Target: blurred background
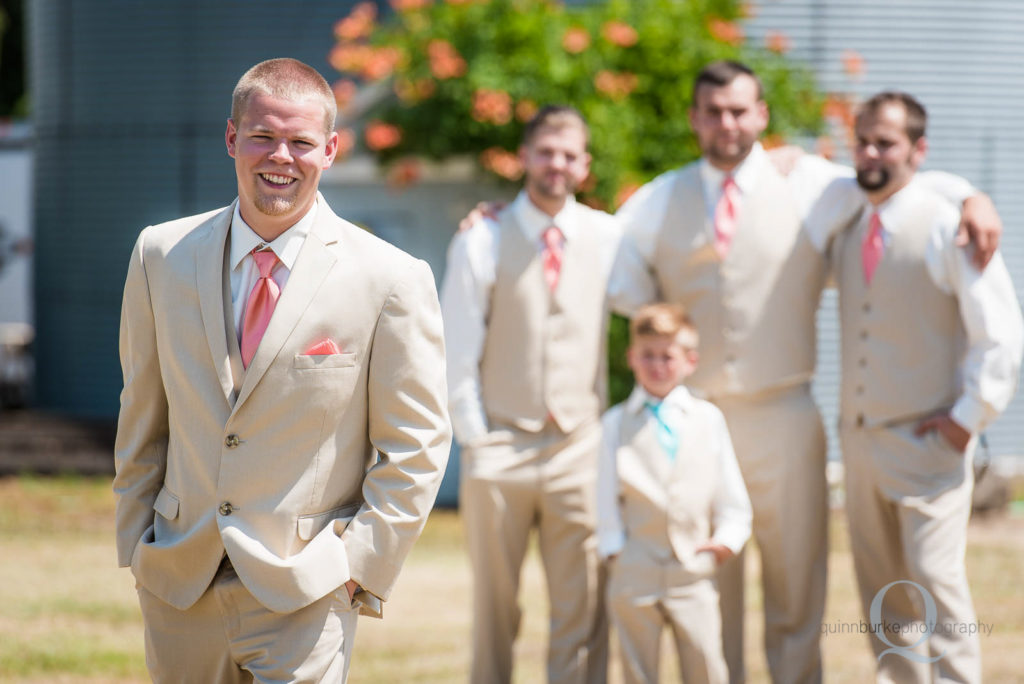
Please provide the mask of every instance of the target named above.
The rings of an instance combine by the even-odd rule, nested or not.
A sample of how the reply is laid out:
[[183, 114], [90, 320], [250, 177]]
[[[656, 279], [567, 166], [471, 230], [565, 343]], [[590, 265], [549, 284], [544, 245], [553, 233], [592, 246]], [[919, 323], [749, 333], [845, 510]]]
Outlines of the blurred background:
[[[502, 167], [500, 149], [513, 150], [521, 117], [474, 116], [464, 133], [470, 149], [460, 148], [450, 127], [465, 79], [483, 78], [500, 94], [508, 65], [493, 66], [477, 38], [496, 27], [453, 23], [438, 30], [469, 62], [468, 76], [454, 71], [414, 99], [403, 94], [417, 56], [397, 58], [381, 73], [347, 59], [339, 45], [398, 45], [432, 19], [448, 21], [466, 0], [369, 2], [240, 0], [137, 2], [130, 0], [5, 0], [0, 7], [0, 460], [0, 469], [112, 471], [110, 447], [121, 382], [117, 351], [119, 307], [127, 259], [137, 233], [147, 225], [225, 205], [235, 197], [234, 169], [222, 143], [232, 87], [244, 70], [262, 59], [290, 55], [317, 67], [337, 88], [349, 153], [324, 175], [321, 189], [336, 212], [429, 262], [440, 281], [448, 243], [459, 218], [480, 199], [511, 196], [516, 170]], [[777, 89], [807, 76], [813, 96], [769, 103], [782, 120], [771, 142], [794, 141], [843, 161], [852, 103], [883, 88], [906, 89], [924, 102], [930, 113], [928, 167], [960, 173], [994, 198], [1005, 224], [1003, 251], [1021, 296], [1024, 279], [1024, 136], [1019, 119], [1024, 99], [1024, 3], [1012, 0], [761, 0], [745, 3], [723, 0], [642, 3], [565, 2], [568, 15], [599, 5], [640, 32], [613, 35], [580, 19], [587, 45], [572, 43], [567, 28], [551, 43], [575, 69], [597, 69], [588, 59], [619, 60], [614, 81], [595, 79], [586, 96], [607, 99], [610, 120], [624, 122], [652, 97], [643, 63], [616, 56], [660, 41], [694, 64], [718, 56], [743, 56], [786, 76]], [[630, 176], [606, 170], [593, 191], [594, 202], [612, 208], [630, 187], [693, 158], [683, 100], [677, 116], [659, 118], [666, 136], [638, 125], [625, 146], [657, 148], [658, 156], [630, 160]], [[1004, 475], [1024, 470], [1024, 399], [1019, 398], [991, 429], [979, 458]], [[819, 371], [814, 389], [832, 434], [836, 416], [838, 333], [833, 292], [822, 298]], [[440, 133], [407, 132], [404, 143], [386, 139], [411, 106], [432, 99], [445, 105], [415, 109], [419, 121]], [[691, 20], [685, 26], [657, 20], [658, 7], [683, 6]], [[455, 504], [456, 459], [446, 479], [441, 503]], [[340, 24], [345, 17], [370, 18], [368, 25]], [[520, 80], [506, 90], [529, 88]], [[563, 90], [571, 104], [578, 91]], [[839, 457], [831, 434], [831, 459]]]

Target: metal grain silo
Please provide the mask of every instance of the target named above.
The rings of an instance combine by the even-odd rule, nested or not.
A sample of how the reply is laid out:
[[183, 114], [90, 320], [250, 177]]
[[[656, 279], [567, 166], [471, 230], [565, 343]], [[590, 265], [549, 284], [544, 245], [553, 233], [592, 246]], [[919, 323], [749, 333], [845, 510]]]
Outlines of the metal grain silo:
[[[1020, 298], [1024, 291], [1024, 195], [1024, 136], [1020, 116], [1024, 103], [1024, 1], [1007, 0], [762, 0], [752, 4], [753, 15], [746, 25], [750, 40], [761, 41], [778, 32], [789, 38], [791, 56], [809, 64], [817, 74], [820, 87], [826, 92], [851, 93], [861, 100], [883, 89], [902, 89], [918, 97], [928, 109], [930, 150], [925, 166], [959, 173], [992, 196], [1002, 214], [1005, 230], [1002, 249]], [[819, 370], [815, 391], [833, 433], [837, 409], [838, 361], [838, 331], [834, 292], [827, 293], [819, 319]], [[1024, 398], [1019, 395], [1008, 410], [987, 432], [992, 455], [1024, 455]]]

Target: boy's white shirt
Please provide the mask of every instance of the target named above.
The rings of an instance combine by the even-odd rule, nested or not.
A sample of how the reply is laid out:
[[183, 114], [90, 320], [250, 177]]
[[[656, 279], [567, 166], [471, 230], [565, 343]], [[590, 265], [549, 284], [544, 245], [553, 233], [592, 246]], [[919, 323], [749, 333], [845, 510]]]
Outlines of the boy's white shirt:
[[[684, 424], [684, 414], [692, 413], [701, 404], [713, 410], [708, 413], [716, 422], [722, 438], [716, 441], [722, 445], [721, 452], [715, 455], [719, 466], [718, 486], [713, 497], [711, 520], [712, 536], [709, 542], [724, 545], [735, 553], [739, 552], [751, 534], [752, 509], [723, 416], [719, 410], [711, 404], [692, 396], [684, 386], [678, 386], [664, 398], [661, 414], [670, 425], [677, 426]], [[619, 491], [616, 453], [621, 440], [620, 427], [623, 410], [635, 414], [645, 410], [645, 403], [660, 401], [637, 385], [626, 400], [606, 411], [602, 418], [602, 439], [599, 457], [597, 495], [599, 555], [604, 558], [619, 553], [625, 545], [626, 534], [619, 507]], [[659, 458], [668, 458], [664, 453], [650, 455]]]

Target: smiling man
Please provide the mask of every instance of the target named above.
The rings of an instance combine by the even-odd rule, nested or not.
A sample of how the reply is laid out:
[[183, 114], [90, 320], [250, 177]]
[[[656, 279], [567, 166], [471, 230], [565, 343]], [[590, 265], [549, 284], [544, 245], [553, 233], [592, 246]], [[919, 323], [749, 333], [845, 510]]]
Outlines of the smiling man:
[[472, 683], [509, 683], [512, 672], [512, 648], [521, 617], [517, 602], [520, 572], [531, 528], [537, 527], [551, 607], [547, 673], [549, 682], [603, 682], [606, 673], [607, 633], [602, 609], [595, 531], [595, 494], [606, 316], [603, 296], [619, 235], [610, 216], [575, 203], [574, 192], [589, 174], [588, 129], [579, 112], [567, 107], [546, 107], [526, 126], [519, 155], [525, 174], [525, 188], [507, 209], [455, 236], [450, 247], [441, 298], [447, 334], [453, 428], [462, 448], [460, 498], [474, 578]]
[[316, 189], [323, 171], [331, 166], [338, 149], [333, 93], [315, 69], [289, 58], [254, 65], [236, 85], [226, 133], [227, 152], [235, 161], [239, 199], [226, 208], [146, 228], [138, 238], [129, 267], [122, 308], [120, 350], [124, 381], [115, 446], [118, 562], [134, 572], [145, 624], [147, 665], [155, 682], [343, 682], [347, 676], [358, 613], [380, 616], [403, 561], [422, 528], [440, 483], [450, 445], [440, 311], [430, 267], [336, 216]]

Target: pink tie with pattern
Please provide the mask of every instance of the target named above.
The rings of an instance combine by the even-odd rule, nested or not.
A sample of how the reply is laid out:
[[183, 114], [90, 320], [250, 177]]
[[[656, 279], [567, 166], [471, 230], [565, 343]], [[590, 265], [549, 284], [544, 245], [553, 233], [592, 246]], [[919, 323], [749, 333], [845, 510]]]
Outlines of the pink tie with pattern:
[[550, 290], [554, 292], [558, 283], [563, 256], [563, 237], [561, 231], [553, 225], [547, 228], [541, 236], [545, 246], [542, 257], [545, 278]]
[[259, 277], [254, 285], [247, 302], [243, 322], [243, 326], [240, 346], [243, 364], [247, 368], [255, 354], [261, 339], [268, 325], [281, 292], [279, 286], [271, 277], [272, 271], [279, 262], [275, 253], [270, 250], [252, 252], [252, 256], [259, 271]]
[[736, 231], [737, 221], [737, 207], [739, 199], [739, 189], [732, 175], [727, 175], [724, 179], [722, 185], [722, 192], [715, 209], [714, 220], [715, 240], [714, 246], [720, 257], [724, 259], [728, 253]]
[[868, 233], [862, 244], [862, 264], [865, 283], [869, 286], [874, 273], [882, 258], [884, 247], [881, 222], [877, 212], [873, 212], [870, 217]]

